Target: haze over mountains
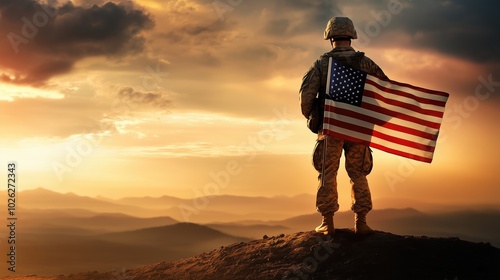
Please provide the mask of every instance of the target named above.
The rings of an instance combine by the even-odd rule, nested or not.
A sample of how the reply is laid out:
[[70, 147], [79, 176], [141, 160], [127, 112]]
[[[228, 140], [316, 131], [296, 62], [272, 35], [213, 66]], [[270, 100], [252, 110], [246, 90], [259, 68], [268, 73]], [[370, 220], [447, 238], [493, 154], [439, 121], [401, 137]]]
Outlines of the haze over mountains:
[[[314, 197], [307, 195], [291, 197], [258, 197], [216, 196], [192, 199], [183, 199], [167, 196], [156, 198], [127, 198], [115, 200], [100, 197], [96, 198], [84, 197], [73, 194], [63, 194], [41, 189], [24, 191], [18, 194], [19, 202], [18, 219], [18, 274], [55, 275], [98, 270], [103, 271], [130, 269], [160, 261], [171, 261], [193, 256], [222, 246], [261, 238], [266, 235], [290, 234], [313, 229], [318, 223], [320, 218], [314, 211]], [[455, 211], [423, 211], [407, 208], [373, 210], [369, 216], [371, 225], [378, 229], [399, 234], [436, 236], [447, 237], [454, 236], [471, 241], [488, 242], [500, 248], [500, 210], [467, 210], [463, 208]], [[352, 228], [352, 212], [338, 212], [335, 217], [336, 227]], [[0, 270], [0, 275], [13, 275], [4, 268]], [[1, 200], [4, 209], [5, 201]], [[183, 213], [180, 208], [189, 212]]]
[[213, 196], [190, 199], [184, 199], [168, 196], [156, 197], [126, 198], [114, 200], [101, 197], [95, 198], [79, 196], [72, 193], [63, 194], [41, 189], [27, 190], [21, 193], [23, 203], [19, 207], [31, 209], [82, 209], [102, 213], [120, 213], [138, 217], [145, 217], [168, 216], [180, 221], [189, 222], [224, 222], [237, 221], [245, 219], [267, 220], [278, 219], [284, 219], [292, 216], [310, 212], [311, 207], [314, 203], [314, 198], [307, 195], [302, 195], [291, 197], [278, 197], [268, 198], [264, 197], [220, 196]]

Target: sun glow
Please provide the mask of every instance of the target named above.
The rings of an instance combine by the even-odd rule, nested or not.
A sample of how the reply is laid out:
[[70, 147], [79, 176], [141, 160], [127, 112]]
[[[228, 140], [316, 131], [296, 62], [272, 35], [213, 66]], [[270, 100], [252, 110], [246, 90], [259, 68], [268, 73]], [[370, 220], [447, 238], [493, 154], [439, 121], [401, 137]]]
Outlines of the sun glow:
[[5, 101], [12, 102], [18, 98], [39, 98], [56, 99], [60, 99], [64, 98], [64, 94], [54, 90], [48, 89], [32, 88], [34, 87], [12, 85], [10, 84], [0, 83], [0, 92], [2, 93], [0, 96], [0, 101]]
[[158, 10], [162, 10], [164, 8], [162, 4], [156, 1], [148, 0], [138, 0], [140, 1], [136, 1], [141, 5], [149, 9]]

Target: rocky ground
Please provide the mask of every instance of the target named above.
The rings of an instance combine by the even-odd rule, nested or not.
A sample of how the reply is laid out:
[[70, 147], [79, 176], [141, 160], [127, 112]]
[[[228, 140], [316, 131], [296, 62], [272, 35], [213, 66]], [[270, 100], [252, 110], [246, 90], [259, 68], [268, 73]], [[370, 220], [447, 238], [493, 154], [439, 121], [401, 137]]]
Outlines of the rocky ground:
[[378, 232], [370, 236], [360, 237], [348, 229], [339, 229], [334, 238], [307, 232], [269, 237], [245, 243], [238, 243], [193, 257], [172, 262], [161, 262], [144, 267], [126, 271], [101, 273], [95, 272], [47, 277], [28, 276], [2, 279], [29, 280], [96, 280], [195, 279], [332, 279], [435, 279], [443, 280], [482, 279], [500, 279], [500, 250], [487, 243], [474, 243], [454, 238], [434, 238], [396, 235], [384, 232]]

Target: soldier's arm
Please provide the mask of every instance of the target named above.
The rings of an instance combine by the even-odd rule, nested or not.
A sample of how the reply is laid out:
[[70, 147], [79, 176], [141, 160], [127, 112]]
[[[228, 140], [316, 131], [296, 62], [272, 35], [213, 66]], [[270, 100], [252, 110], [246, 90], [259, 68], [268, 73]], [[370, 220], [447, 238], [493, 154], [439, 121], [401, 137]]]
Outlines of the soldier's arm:
[[316, 97], [320, 87], [320, 72], [319, 61], [316, 61], [311, 67], [308, 72], [304, 75], [301, 87], [299, 93], [299, 99], [302, 113], [306, 119], [308, 118], [312, 110], [313, 102]]

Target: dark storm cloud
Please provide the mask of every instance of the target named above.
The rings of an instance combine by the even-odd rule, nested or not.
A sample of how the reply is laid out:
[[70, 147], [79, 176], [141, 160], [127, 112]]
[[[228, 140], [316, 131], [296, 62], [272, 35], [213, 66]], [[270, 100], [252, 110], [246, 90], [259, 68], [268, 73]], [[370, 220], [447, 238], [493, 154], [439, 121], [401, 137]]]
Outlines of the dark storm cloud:
[[35, 0], [20, 0], [14, 1], [0, 0], [0, 53], [3, 58], [0, 62], [2, 68], [10, 70], [8, 76], [3, 72], [2, 79], [15, 83], [36, 84], [45, 82], [53, 76], [69, 72], [77, 61], [90, 56], [120, 57], [139, 52], [144, 48], [144, 39], [141, 35], [142, 31], [152, 28], [153, 22], [149, 15], [131, 4], [118, 4], [110, 2], [101, 5], [85, 6], [78, 6], [70, 2], [57, 7], [45, 5]]
[[[286, 0], [270, 1], [259, 0], [255, 1], [243, 1], [231, 11], [225, 14], [228, 22], [250, 15], [260, 19], [259, 25], [264, 26], [261, 33], [277, 38], [290, 38], [307, 33], [322, 35], [327, 21], [334, 16], [350, 16], [361, 33], [365, 33], [370, 23], [377, 22], [380, 29], [377, 34], [369, 38], [371, 44], [382, 46], [394, 45], [398, 37], [391, 37], [397, 34], [401, 34], [411, 38], [407, 47], [429, 49], [478, 63], [493, 62], [500, 62], [500, 39], [498, 35], [500, 2], [483, 0], [424, 0], [420, 1], [402, 0], [350, 0], [326, 1]], [[384, 14], [390, 13], [391, 8], [399, 12], [390, 15], [390, 20], [382, 23]], [[267, 18], [259, 17], [265, 9], [271, 15]], [[300, 13], [300, 17], [293, 16]]]
[[480, 63], [489, 61], [500, 62], [500, 38], [498, 35], [498, 28], [500, 25], [500, 17], [497, 15], [500, 8], [500, 2], [496, 1], [476, 0], [434, 1], [426, 0], [428, 1], [414, 1], [414, 6], [404, 19], [398, 19], [396, 24], [401, 26], [404, 31], [412, 35], [421, 35], [415, 36], [413, 41], [416, 45], [428, 48], [434, 48], [444, 53], [468, 59]]
[[[379, 24], [381, 35], [394, 35], [389, 31], [401, 32], [412, 37], [409, 47], [415, 47], [436, 50], [444, 54], [466, 59], [479, 63], [490, 62], [500, 62], [500, 39], [498, 35], [500, 2], [483, 0], [424, 0], [420, 1], [400, 0], [388, 0], [384, 1], [376, 0], [364, 1], [366, 0], [314, 1], [297, 0], [289, 1], [281, 0], [271, 3], [254, 1], [250, 4], [244, 3], [240, 5], [259, 7], [257, 2], [261, 2], [259, 8], [267, 8], [274, 12], [274, 18], [268, 21], [266, 30], [269, 34], [279, 36], [290, 36], [310, 32], [316, 32], [321, 36], [327, 21], [333, 16], [349, 16], [354, 20], [357, 27], [362, 33], [369, 22], [377, 21], [377, 17], [389, 12], [393, 8], [399, 13], [393, 14], [387, 23]], [[391, 37], [378, 35], [370, 38], [376, 44], [392, 44]], [[286, 17], [295, 11], [303, 11], [303, 17], [299, 19]]]
[[[393, 42], [398, 39], [397, 34], [402, 34], [411, 39], [406, 47], [428, 49], [478, 63], [492, 62], [496, 63], [500, 62], [500, 38], [497, 34], [500, 21], [498, 14], [500, 7], [500, 2], [496, 1], [476, 0], [426, 0], [416, 1], [404, 0], [376, 1], [338, 1], [340, 6], [356, 13], [354, 16], [356, 27], [365, 33], [372, 23], [377, 22], [380, 29], [376, 36], [370, 36], [370, 41], [377, 45], [389, 45], [403, 42]], [[400, 13], [389, 15], [391, 19], [387, 20], [387, 8], [390, 3], [403, 7]]]

